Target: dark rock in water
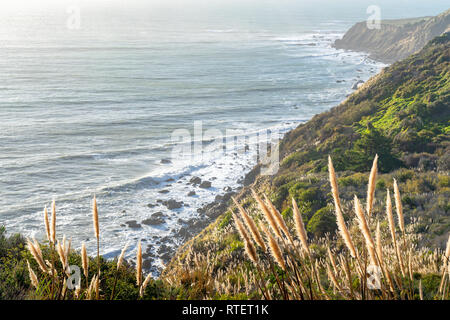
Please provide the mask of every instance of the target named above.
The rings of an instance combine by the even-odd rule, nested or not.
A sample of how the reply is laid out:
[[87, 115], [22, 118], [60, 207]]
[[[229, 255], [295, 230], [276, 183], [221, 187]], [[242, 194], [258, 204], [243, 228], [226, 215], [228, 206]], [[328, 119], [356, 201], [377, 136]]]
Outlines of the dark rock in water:
[[158, 193], [165, 194], [169, 193], [171, 191], [167, 190], [159, 190]]
[[209, 181], [203, 181], [200, 185], [199, 187], [202, 188], [206, 188], [204, 189], [211, 188], [211, 182]]
[[147, 225], [157, 225], [165, 223], [164, 217], [165, 218], [166, 216], [161, 212], [157, 212], [153, 214], [152, 213], [151, 217], [144, 220], [140, 223]]
[[202, 178], [196, 177], [192, 177], [189, 181], [189, 183], [196, 185], [196, 184], [200, 184], [202, 180], [200, 179]]
[[231, 198], [235, 193], [234, 192], [230, 192], [225, 194], [221, 197], [220, 201], [213, 202], [206, 205], [201, 208], [197, 209], [197, 212], [203, 214], [212, 219], [216, 218], [227, 209], [228, 205], [228, 203]]
[[162, 242], [167, 243], [173, 243], [173, 237], [171, 236], [166, 236], [162, 238], [161, 237]]
[[176, 180], [172, 178], [171, 178], [168, 179], [164, 181], [167, 182], [172, 182]]
[[354, 90], [359, 89], [357, 88], [361, 85], [359, 84], [362, 84], [365, 82], [363, 80], [359, 80], [353, 84], [352, 89]]
[[196, 194], [196, 192], [195, 191], [191, 191], [186, 195], [189, 196], [195, 196]]
[[131, 221], [127, 221], [126, 223], [128, 226], [129, 227], [133, 229], [137, 229], [143, 227], [139, 224], [138, 224], [136, 220], [129, 220]]
[[231, 192], [232, 190], [232, 188], [228, 186], [224, 187], [223, 190], [227, 192]]
[[171, 200], [163, 201], [162, 204], [164, 205], [170, 210], [181, 208], [183, 206], [183, 202], [179, 202], [173, 199], [169, 199]]
[[167, 264], [170, 260], [172, 256], [172, 255], [173, 254], [168, 252], [163, 254], [159, 257], [163, 260], [164, 264]]
[[142, 266], [144, 270], [148, 270], [150, 269], [152, 265], [153, 259], [145, 259], [144, 261], [143, 259], [143, 263]]
[[155, 202], [160, 203], [162, 203], [164, 201], [160, 199], [156, 199], [158, 200]]
[[173, 162], [169, 159], [163, 159], [159, 162], [162, 164], [169, 164]]
[[181, 238], [185, 239], [190, 238], [191, 234], [191, 233], [188, 228], [183, 226], [183, 227], [180, 228], [176, 235], [177, 238]]
[[172, 256], [174, 252], [174, 248], [170, 247], [164, 243], [158, 248], [157, 252], [159, 255], [159, 256], [163, 261], [165, 263], [169, 262], [169, 261]]
[[148, 206], [146, 207], [152, 208], [156, 206], [156, 204], [152, 204], [150, 203], [146, 205]]
[[168, 245], [164, 244], [163, 244], [158, 248], [157, 253], [160, 254], [165, 253], [170, 251], [171, 249]]

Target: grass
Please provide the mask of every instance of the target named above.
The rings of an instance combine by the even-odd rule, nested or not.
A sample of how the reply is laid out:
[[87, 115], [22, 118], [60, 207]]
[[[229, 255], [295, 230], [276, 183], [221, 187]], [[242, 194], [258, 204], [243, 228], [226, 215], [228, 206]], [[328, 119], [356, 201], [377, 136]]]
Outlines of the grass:
[[[234, 225], [244, 244], [242, 250], [231, 253], [218, 253], [223, 240], [235, 232], [232, 224], [215, 229], [215, 239], [210, 232], [200, 241], [192, 241], [187, 253], [168, 267], [163, 276], [173, 284], [184, 288], [182, 298], [211, 299], [220, 296], [238, 296], [244, 293], [260, 299], [364, 299], [388, 300], [409, 299], [449, 299], [448, 261], [450, 253], [450, 237], [445, 251], [421, 246], [423, 235], [416, 232], [421, 223], [420, 217], [410, 217], [403, 207], [399, 184], [394, 178], [388, 185], [385, 199], [379, 201], [375, 198], [377, 182], [377, 160], [373, 163], [371, 173], [367, 177], [369, 184], [365, 206], [356, 195], [350, 201], [340, 198], [336, 174], [330, 161], [330, 177], [336, 224], [340, 227], [335, 231], [316, 238], [307, 232], [297, 202], [292, 198], [292, 217], [283, 218], [267, 196], [263, 198], [253, 191], [255, 207], [245, 209], [236, 201], [237, 210], [233, 215]], [[372, 290], [366, 280], [370, 269], [380, 271], [380, 288]], [[399, 179], [407, 179], [400, 175]], [[378, 203], [371, 207], [370, 203]]]

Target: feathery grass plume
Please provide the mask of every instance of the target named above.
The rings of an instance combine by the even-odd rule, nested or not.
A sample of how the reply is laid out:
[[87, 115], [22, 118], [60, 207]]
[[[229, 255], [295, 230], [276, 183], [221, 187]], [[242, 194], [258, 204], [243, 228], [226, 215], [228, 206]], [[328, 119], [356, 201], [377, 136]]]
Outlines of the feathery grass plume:
[[396, 238], [395, 223], [392, 208], [392, 203], [389, 189], [387, 189], [386, 202], [386, 213], [388, 218], [388, 222], [391, 235], [392, 241], [397, 259], [403, 278], [405, 275], [405, 271], [403, 265], [403, 261], [397, 242]]
[[56, 204], [54, 199], [52, 202], [52, 208], [51, 225], [50, 233], [51, 237], [51, 241], [54, 245], [55, 244], [56, 238]]
[[387, 189], [386, 202], [386, 212], [388, 219], [389, 227], [391, 235], [392, 241], [395, 247], [397, 246], [396, 240], [395, 223], [393, 214], [392, 209], [392, 203], [389, 189]]
[[[71, 247], [71, 239], [69, 239], [67, 243], [67, 246], [65, 245], [66, 243], [64, 240], [64, 251], [65, 259], [67, 266], [68, 267], [69, 261], [69, 255]], [[69, 271], [67, 268], [67, 272], [69, 272]], [[70, 276], [70, 274], [67, 275]]]
[[95, 235], [97, 242], [97, 264], [98, 266], [97, 271], [96, 298], [98, 301], [99, 297], [99, 292], [98, 288], [99, 284], [98, 284], [100, 277], [100, 260], [99, 239], [99, 228], [98, 211], [96, 197], [96, 195], [94, 195], [93, 202], [93, 209], [92, 207], [93, 215], [93, 222]]
[[241, 221], [237, 216], [237, 215], [233, 213], [233, 218], [234, 220], [239, 233], [244, 241], [245, 246], [245, 250], [250, 259], [256, 264], [257, 264], [258, 260], [256, 250], [253, 244], [250, 240], [250, 238], [244, 226]]
[[136, 259], [137, 257], [136, 264], [136, 274], [137, 286], [140, 287], [142, 282], [142, 251], [141, 242], [139, 239], [137, 250], [137, 254]]
[[238, 231], [241, 236], [245, 242], [249, 242], [250, 240], [250, 238], [243, 225], [241, 221], [237, 216], [237, 215], [233, 213], [232, 215], [236, 225]]
[[398, 186], [396, 179], [394, 179], [394, 196], [395, 200], [396, 210], [398, 217], [399, 227], [403, 234], [405, 233], [404, 220], [403, 209], [402, 205], [401, 198]]
[[66, 251], [65, 249], [66, 254], [66, 258], [68, 258], [71, 248], [72, 239], [71, 238], [68, 240], [68, 244], [66, 248], [65, 247]]
[[98, 286], [97, 275], [94, 275], [91, 280], [90, 284], [87, 290], [87, 299], [90, 300], [92, 299], [92, 294], [94, 291], [97, 292]]
[[30, 280], [32, 285], [37, 289], [38, 287], [38, 283], [39, 283], [38, 279], [36, 275], [32, 269], [28, 260], [27, 261], [27, 265], [29, 273]]
[[34, 247], [41, 258], [43, 259], [43, 257], [41, 249], [39, 244], [35, 238], [33, 236], [33, 241]]
[[46, 265], [42, 256], [42, 253], [39, 247], [40, 246], [35, 246], [31, 240], [27, 238], [27, 247], [29, 251], [43, 272], [46, 273], [48, 272], [48, 269]]
[[123, 262], [124, 255], [128, 247], [129, 243], [127, 242], [121, 252], [121, 253], [118, 258], [117, 265], [117, 270], [119, 270]]
[[450, 234], [447, 242], [445, 253], [445, 256], [447, 261], [447, 263], [450, 258]]
[[148, 274], [145, 279], [140, 289], [140, 292], [139, 293], [141, 298], [143, 298], [145, 290], [148, 284], [151, 279], [151, 274]]
[[260, 233], [255, 223], [252, 218], [248, 215], [244, 208], [240, 205], [234, 197], [232, 197], [232, 199], [237, 207], [240, 213], [244, 220], [247, 224], [249, 228], [254, 241], [264, 250], [262, 251], [266, 251], [267, 249]]
[[328, 164], [329, 178], [332, 190], [333, 197], [335, 204], [335, 206], [340, 208], [339, 209], [341, 210], [341, 204], [339, 196], [337, 180], [336, 175], [332, 161], [331, 156], [328, 156]]
[[[67, 261], [66, 258], [64, 245], [62, 245], [60, 241], [57, 241], [57, 243], [56, 247], [58, 255], [60, 259], [60, 261], [64, 270], [66, 270], [67, 265]], [[66, 240], [64, 235], [63, 242], [63, 244]]]
[[307, 235], [302, 218], [301, 213], [300, 213], [296, 202], [294, 198], [292, 196], [293, 215], [294, 213], [295, 228], [297, 232], [297, 236], [298, 236], [302, 244], [303, 248], [308, 254], [309, 256], [310, 252], [307, 239]]
[[258, 262], [258, 258], [255, 246], [250, 242], [245, 242], [245, 250], [247, 254], [254, 263], [257, 264]]
[[376, 182], [377, 169], [377, 165], [378, 155], [375, 155], [369, 177], [368, 189], [367, 193], [367, 197], [366, 210], [368, 217], [370, 217], [372, 213], [375, 190]]
[[254, 190], [255, 189], [251, 189], [253, 195], [265, 217], [275, 234], [275, 235], [281, 239], [283, 239], [280, 231], [274, 217], [270, 211], [262, 200]]
[[359, 200], [357, 196], [355, 194], [354, 199], [354, 206], [356, 215], [358, 219], [358, 224], [361, 231], [364, 237], [367, 249], [369, 253], [371, 259], [371, 263], [374, 265], [378, 266], [379, 265], [377, 259], [375, 249], [375, 245], [370, 232], [365, 215], [361, 207], [360, 201]]
[[442, 276], [440, 285], [439, 289], [439, 293], [442, 293], [444, 288], [444, 285], [447, 275], [446, 271], [449, 270], [448, 277], [450, 280], [450, 234], [447, 242], [446, 249], [443, 256], [443, 261]]
[[376, 232], [376, 249], [379, 261], [382, 262], [383, 260], [382, 242], [381, 235], [380, 225], [379, 221], [377, 221]]
[[286, 266], [282, 255], [281, 250], [275, 239], [272, 235], [270, 231], [263, 225], [265, 224], [261, 224], [261, 227], [263, 231], [266, 235], [268, 239], [269, 243], [269, 247], [273, 257], [275, 258], [275, 260], [281, 268], [285, 271], [286, 271]]
[[94, 194], [93, 203], [93, 222], [95, 234], [96, 239], [98, 240], [99, 238], [99, 226], [98, 215], [98, 211], [96, 197]]
[[89, 260], [88, 258], [85, 244], [86, 243], [82, 242], [81, 250], [82, 266], [86, 280], [88, 277]]
[[350, 234], [346, 226], [344, 218], [342, 213], [340, 200], [339, 196], [336, 176], [332, 161], [329, 155], [328, 160], [329, 178], [332, 190], [333, 197], [335, 206], [335, 213], [339, 232], [345, 243], [350, 252], [350, 253], [353, 258], [357, 258], [357, 253]]
[[100, 298], [99, 294], [100, 290], [100, 278], [97, 274], [95, 284], [94, 290], [95, 288], [96, 298], [98, 301]]
[[408, 259], [408, 268], [410, 281], [413, 282], [413, 278], [412, 263], [412, 249], [409, 250]]
[[285, 222], [281, 214], [280, 213], [273, 204], [268, 197], [264, 194], [264, 198], [265, 200], [268, 204], [272, 214], [276, 221], [279, 227], [283, 232], [291, 243], [293, 243], [293, 239], [292, 238]]
[[343, 291], [335, 276], [331, 270], [328, 263], [326, 263], [327, 273], [329, 278], [337, 290], [341, 292]]
[[327, 252], [335, 273], [338, 274], [338, 270], [336, 262], [330, 248], [328, 246], [327, 248]]
[[422, 281], [420, 278], [419, 283], [419, 292], [420, 300], [424, 300], [423, 297], [423, 290], [422, 285]]
[[44, 222], [46, 231], [46, 235], [49, 242], [51, 242], [51, 237], [50, 226], [49, 222], [47, 206], [45, 206], [44, 211]]

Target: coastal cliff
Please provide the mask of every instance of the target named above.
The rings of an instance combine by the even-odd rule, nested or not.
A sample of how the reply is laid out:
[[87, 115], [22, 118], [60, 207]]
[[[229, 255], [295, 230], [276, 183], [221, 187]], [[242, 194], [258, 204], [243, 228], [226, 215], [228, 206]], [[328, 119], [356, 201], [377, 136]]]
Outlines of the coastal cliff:
[[370, 58], [387, 63], [391, 63], [405, 58], [423, 48], [428, 41], [450, 29], [450, 9], [435, 17], [427, 17], [412, 19], [386, 20], [381, 21], [381, 29], [368, 29], [366, 22], [360, 22], [356, 24], [346, 32], [343, 38], [335, 41], [334, 48], [356, 51], [362, 51], [370, 54]]

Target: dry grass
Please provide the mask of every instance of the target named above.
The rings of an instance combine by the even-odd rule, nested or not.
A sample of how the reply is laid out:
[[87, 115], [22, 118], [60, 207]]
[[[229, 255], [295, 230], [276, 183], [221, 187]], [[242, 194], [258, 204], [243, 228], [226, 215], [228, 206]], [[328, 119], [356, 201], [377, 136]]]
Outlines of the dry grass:
[[[94, 196], [92, 208], [94, 235], [97, 241], [97, 273], [93, 275], [89, 283], [89, 259], [85, 244], [82, 243], [80, 256], [81, 260], [81, 265], [85, 279], [85, 285], [80, 280], [75, 289], [70, 297], [67, 295], [68, 281], [71, 275], [69, 263], [69, 256], [71, 252], [71, 240], [67, 240], [64, 234], [61, 241], [56, 238], [56, 205], [54, 200], [52, 203], [52, 208], [51, 223], [49, 222], [47, 208], [44, 209], [44, 224], [49, 244], [49, 254], [51, 261], [45, 259], [41, 250], [41, 245], [34, 239], [27, 239], [27, 248], [42, 272], [36, 273], [27, 261], [28, 270], [31, 283], [36, 290], [36, 297], [43, 299], [57, 300], [72, 299], [95, 299], [99, 300], [108, 298], [101, 294], [100, 287], [100, 282], [108, 280], [102, 275], [100, 265], [100, 237], [99, 218], [96, 198]], [[142, 268], [142, 248], [139, 240], [137, 254], [136, 275], [137, 289], [141, 298], [152, 277], [149, 273], [142, 282], [143, 273]], [[115, 290], [126, 250], [128, 246], [128, 243], [123, 249], [117, 261], [116, 272], [114, 279], [114, 288], [109, 299], [115, 299]], [[59, 261], [61, 268], [57, 267], [55, 256]]]
[[[258, 209], [250, 213], [237, 203], [238, 210], [233, 215], [235, 225], [244, 244], [242, 251], [223, 248], [221, 244], [226, 243], [233, 233], [232, 224], [216, 232], [214, 240], [203, 240], [201, 244], [194, 242], [183, 258], [179, 258], [178, 266], [172, 264], [173, 270], [166, 270], [165, 276], [171, 284], [195, 288], [189, 291], [189, 297], [207, 299], [222, 297], [235, 297], [245, 294], [247, 298], [318, 300], [327, 299], [352, 299], [356, 300], [379, 299], [387, 300], [410, 299], [449, 299], [449, 274], [450, 238], [445, 252], [416, 246], [420, 235], [413, 232], [415, 226], [414, 218], [405, 226], [400, 191], [396, 182], [393, 183], [397, 218], [397, 224], [394, 218], [389, 189], [383, 205], [385, 210], [374, 210], [377, 167], [377, 158], [375, 158], [369, 178], [365, 211], [356, 195], [352, 206], [343, 203], [339, 197], [337, 179], [331, 158], [329, 162], [329, 177], [338, 229], [335, 235], [328, 234], [321, 238], [308, 238], [297, 202], [292, 201], [293, 219], [281, 222], [268, 198], [252, 190], [252, 194]], [[430, 287], [428, 278], [435, 278], [440, 274], [440, 287]], [[248, 235], [257, 233], [263, 237], [264, 245], [259, 244], [260, 240]], [[379, 273], [378, 284], [370, 277], [373, 270]], [[257, 251], [249, 250], [252, 242]], [[252, 230], [254, 224], [259, 230]], [[349, 219], [344, 221], [344, 213]], [[242, 262], [247, 259], [249, 264]]]

